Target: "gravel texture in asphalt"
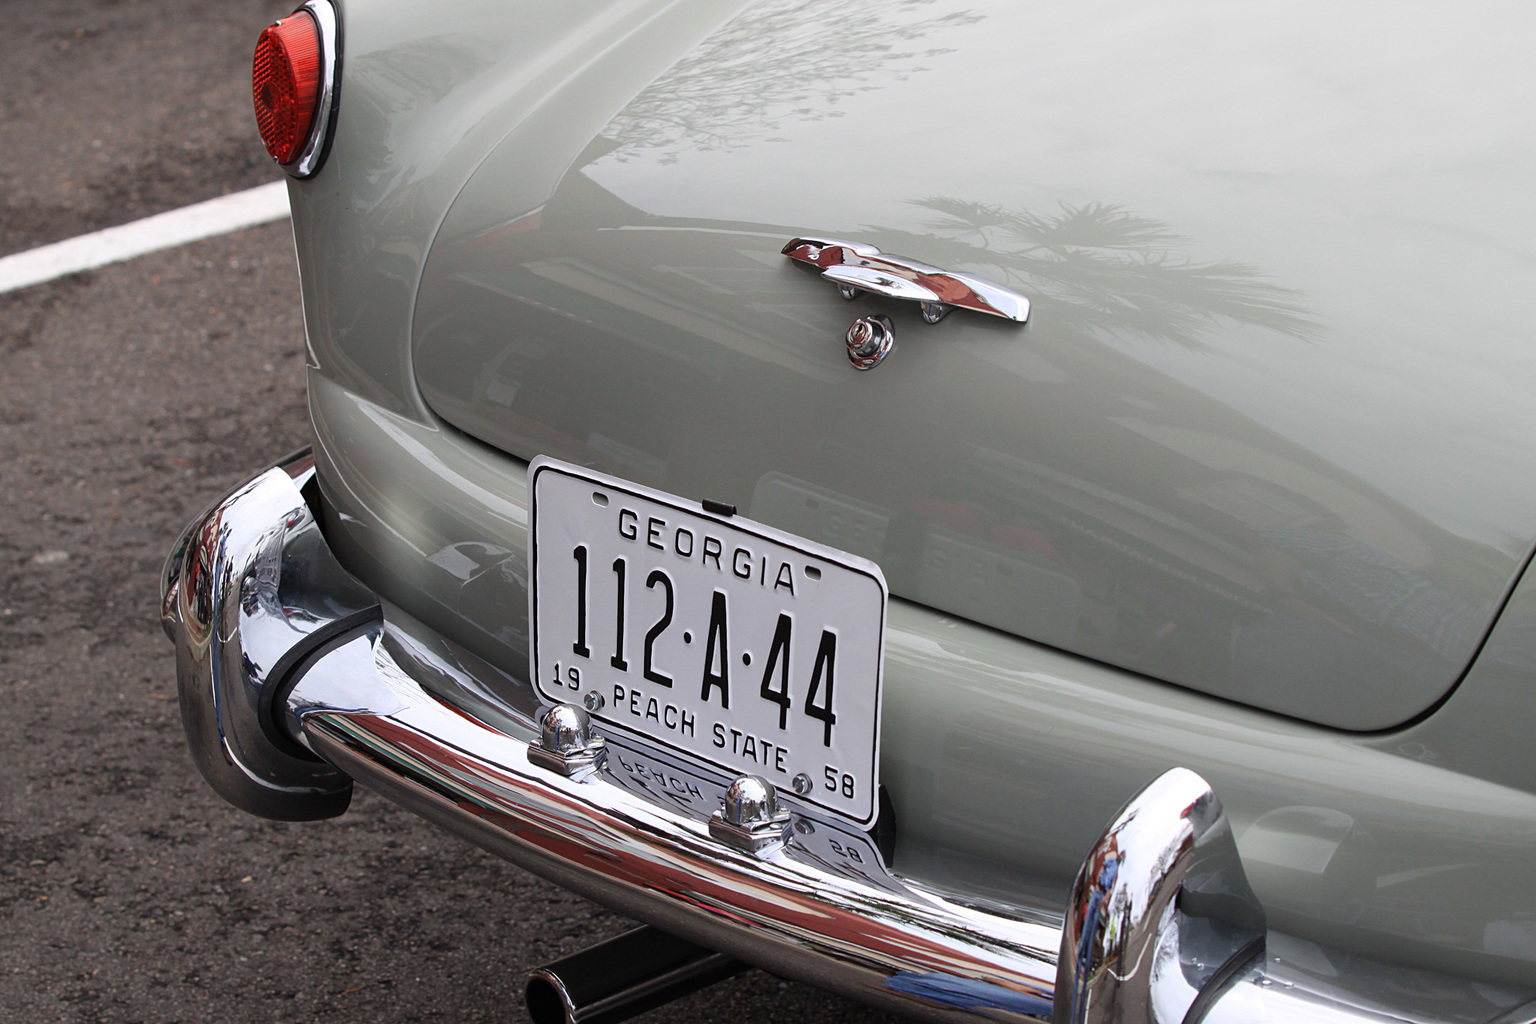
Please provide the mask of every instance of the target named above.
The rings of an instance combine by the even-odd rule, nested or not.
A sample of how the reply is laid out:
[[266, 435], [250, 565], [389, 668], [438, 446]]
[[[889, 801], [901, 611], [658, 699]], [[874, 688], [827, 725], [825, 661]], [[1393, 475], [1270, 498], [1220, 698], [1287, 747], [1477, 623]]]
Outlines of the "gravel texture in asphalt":
[[[181, 527], [222, 492], [306, 441], [303, 336], [290, 230], [283, 221], [0, 296], [0, 1020], [20, 1022], [522, 1021], [522, 983], [528, 969], [628, 927], [631, 923], [480, 852], [362, 790], [341, 819], [305, 825], [260, 821], [223, 804], [199, 778], [185, 750], [175, 697], [173, 656], [157, 622], [158, 569]], [[7, 31], [0, 61], [0, 254], [14, 252], [275, 179], [250, 118], [248, 64], [257, 31], [289, 4], [56, 1], [0, 3]], [[816, 990], [752, 972], [649, 1015], [649, 1021], [873, 1021], [887, 1018]]]

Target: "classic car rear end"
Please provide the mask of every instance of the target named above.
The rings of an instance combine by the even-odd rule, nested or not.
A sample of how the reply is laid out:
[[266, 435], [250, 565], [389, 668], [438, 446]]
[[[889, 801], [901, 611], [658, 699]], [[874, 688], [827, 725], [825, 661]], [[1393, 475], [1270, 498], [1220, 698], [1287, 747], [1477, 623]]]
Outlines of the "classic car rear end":
[[[257, 478], [195, 523], [167, 566], [166, 626], [176, 640], [188, 737], [209, 782], [252, 812], [299, 819], [341, 813], [354, 778], [532, 870], [706, 949], [918, 1016], [1185, 1021], [1298, 1016], [1528, 1022], [1536, 972], [1536, 769], [1530, 756], [1536, 591], [1522, 577], [1536, 533], [1531, 362], [1530, 95], [1513, 11], [1464, 11], [1454, 26], [1426, 12], [1019, 5], [633, 2], [337, 6], [332, 103], [290, 185], [310, 347], [315, 450]], [[641, 979], [543, 978], [532, 989], [538, 1013], [641, 1007], [726, 969], [690, 947]]]

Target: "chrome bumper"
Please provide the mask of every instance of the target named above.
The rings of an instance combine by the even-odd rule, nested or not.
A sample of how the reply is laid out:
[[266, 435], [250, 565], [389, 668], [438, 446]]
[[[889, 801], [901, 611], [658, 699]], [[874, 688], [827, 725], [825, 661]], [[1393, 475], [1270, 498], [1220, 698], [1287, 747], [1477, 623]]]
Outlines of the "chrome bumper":
[[928, 1018], [1177, 1024], [1277, 1020], [1528, 1021], [1524, 995], [1356, 960], [1350, 978], [1322, 978], [1272, 954], [1282, 936], [1266, 932], [1216, 796], [1197, 775], [1176, 768], [1148, 785], [1110, 824], [1086, 859], [1070, 898], [1067, 919], [1044, 907], [973, 905], [890, 871], [872, 838], [798, 809], [789, 843], [755, 854], [711, 839], [708, 815], [721, 804], [726, 783], [621, 737], [609, 737], [608, 763], [599, 771], [570, 778], [530, 761], [540, 707], [531, 688], [381, 604], [336, 563], [304, 496], [315, 469], [303, 453], [238, 488], [190, 526], [168, 562], [163, 579], [163, 622], [177, 649], [182, 715], [195, 760], [214, 788], [238, 807], [273, 818], [306, 819], [342, 813], [354, 778], [455, 833], [565, 887], [659, 928], [780, 975], [800, 979], [903, 1014]]

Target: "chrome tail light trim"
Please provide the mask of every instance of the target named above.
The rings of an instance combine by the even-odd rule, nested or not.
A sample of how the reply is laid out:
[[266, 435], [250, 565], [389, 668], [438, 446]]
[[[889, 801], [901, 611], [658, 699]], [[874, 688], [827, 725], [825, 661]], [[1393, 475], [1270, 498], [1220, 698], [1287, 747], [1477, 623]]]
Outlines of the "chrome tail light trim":
[[281, 166], [292, 177], [302, 179], [314, 176], [325, 159], [334, 132], [339, 102], [339, 86], [341, 29], [339, 17], [331, 0], [308, 0], [300, 8], [312, 17], [319, 31], [321, 75], [312, 126], [302, 150], [292, 162]]

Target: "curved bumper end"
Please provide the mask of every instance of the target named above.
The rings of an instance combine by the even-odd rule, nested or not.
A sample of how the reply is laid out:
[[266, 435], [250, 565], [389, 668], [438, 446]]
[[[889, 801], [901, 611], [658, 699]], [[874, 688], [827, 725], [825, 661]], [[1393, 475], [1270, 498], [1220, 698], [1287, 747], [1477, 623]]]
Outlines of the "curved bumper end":
[[179, 703], [188, 744], [197, 768], [213, 789], [234, 806], [260, 817], [290, 821], [316, 820], [341, 815], [351, 802], [352, 779], [285, 736], [272, 719], [274, 699], [309, 659], [335, 640], [378, 618], [377, 601], [337, 565], [321, 537], [302, 490], [314, 475], [314, 458], [306, 448], [229, 493], [184, 530], [162, 571], [161, 623], [176, 649]]

